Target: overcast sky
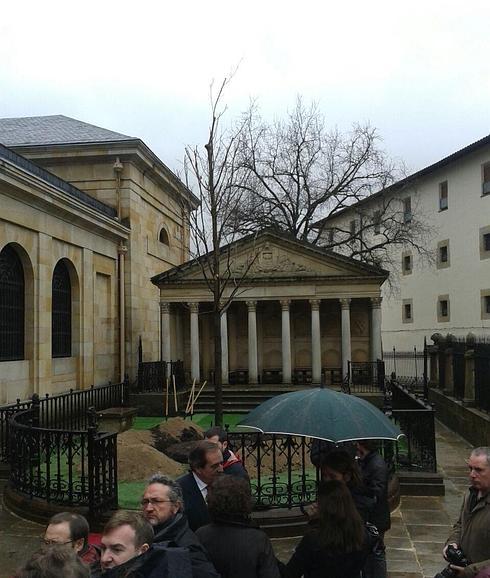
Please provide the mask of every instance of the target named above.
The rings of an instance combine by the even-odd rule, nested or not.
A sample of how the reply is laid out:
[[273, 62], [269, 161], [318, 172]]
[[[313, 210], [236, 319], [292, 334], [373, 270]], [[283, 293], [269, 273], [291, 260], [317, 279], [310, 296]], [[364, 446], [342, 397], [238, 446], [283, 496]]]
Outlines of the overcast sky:
[[317, 101], [329, 124], [346, 131], [354, 121], [367, 122], [378, 128], [388, 154], [404, 161], [411, 173], [490, 133], [490, 0], [332, 1], [249, 0], [245, 2], [214, 0], [140, 1], [85, 0], [81, 2], [28, 0], [2, 3], [0, 19], [0, 117], [11, 117], [62, 114], [142, 139], [170, 167], [177, 170], [185, 145], [205, 142], [209, 111], [209, 84], [214, 78], [217, 83], [239, 64], [239, 69], [227, 93], [230, 117], [246, 108], [250, 98], [256, 98], [265, 116], [283, 115], [300, 94], [307, 100]]

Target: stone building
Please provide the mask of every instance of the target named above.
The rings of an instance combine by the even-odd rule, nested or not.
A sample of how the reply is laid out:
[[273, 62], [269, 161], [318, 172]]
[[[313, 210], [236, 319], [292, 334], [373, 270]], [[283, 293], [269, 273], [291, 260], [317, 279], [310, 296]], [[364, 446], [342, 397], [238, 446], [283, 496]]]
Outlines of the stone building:
[[127, 371], [132, 379], [136, 372], [138, 342], [141, 335], [146, 358], [156, 360], [160, 354], [159, 290], [148, 281], [151, 277], [188, 259], [188, 236], [186, 212], [197, 206], [197, 200], [165, 165], [141, 140], [62, 116], [0, 119], [0, 261], [0, 404], [35, 393], [52, 393], [120, 380]]
[[[237, 279], [241, 277], [248, 263], [253, 263], [221, 318], [223, 383], [320, 383], [322, 377], [329, 384], [347, 374], [349, 361], [378, 360], [381, 356], [381, 328], [380, 305], [381, 286], [387, 277], [388, 272], [275, 233], [265, 232], [258, 236], [246, 237], [222, 249], [223, 268], [230, 267], [232, 277], [222, 298], [228, 299]], [[212, 311], [212, 297], [198, 261], [192, 260], [179, 267], [172, 268], [154, 277], [152, 281], [160, 290], [162, 359], [183, 359], [189, 377], [198, 381], [210, 378], [214, 363]]]

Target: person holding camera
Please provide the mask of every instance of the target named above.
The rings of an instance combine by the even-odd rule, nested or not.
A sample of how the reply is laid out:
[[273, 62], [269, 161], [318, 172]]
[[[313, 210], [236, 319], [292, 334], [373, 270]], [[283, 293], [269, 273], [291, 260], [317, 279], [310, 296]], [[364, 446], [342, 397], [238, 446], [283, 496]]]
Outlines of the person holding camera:
[[464, 496], [459, 517], [455, 524], [443, 550], [443, 556], [450, 563], [448, 567], [450, 572], [442, 575], [461, 577], [474, 577], [478, 575], [479, 571], [490, 565], [490, 447], [478, 447], [472, 451], [468, 460], [470, 487]]

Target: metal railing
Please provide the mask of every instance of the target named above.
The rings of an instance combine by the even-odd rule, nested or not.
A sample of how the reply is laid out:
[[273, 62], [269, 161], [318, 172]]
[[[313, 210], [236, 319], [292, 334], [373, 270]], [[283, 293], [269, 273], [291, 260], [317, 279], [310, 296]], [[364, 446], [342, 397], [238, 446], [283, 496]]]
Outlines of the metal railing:
[[[44, 428], [56, 426], [68, 430], [80, 430], [88, 428], [88, 409], [93, 407], [99, 410], [115, 407], [125, 406], [128, 396], [128, 380], [122, 383], [110, 384], [99, 386], [93, 386], [84, 390], [75, 390], [71, 389], [67, 392], [54, 395], [47, 394], [39, 399], [39, 426]], [[17, 413], [31, 408], [32, 400], [18, 401], [14, 403], [0, 407], [0, 463], [8, 463], [8, 448], [10, 435], [8, 427], [9, 420]]]
[[173, 388], [173, 379], [175, 378], [176, 389], [180, 389], [186, 386], [186, 381], [184, 371], [183, 361], [177, 360], [175, 361], [162, 361], [144, 362], [140, 361], [138, 365], [138, 374], [135, 389], [136, 392], [165, 392], [167, 385], [167, 380], [170, 388]]
[[92, 518], [111, 508], [117, 508], [118, 501], [117, 486], [117, 433], [98, 433], [96, 422], [96, 413], [94, 409], [89, 412], [87, 429], [79, 430], [40, 427], [41, 417], [41, 405], [39, 399], [33, 398], [30, 408], [19, 412], [11, 417], [8, 425], [9, 433], [9, 455], [10, 473], [9, 482], [12, 489], [30, 497], [69, 507], [87, 507]]

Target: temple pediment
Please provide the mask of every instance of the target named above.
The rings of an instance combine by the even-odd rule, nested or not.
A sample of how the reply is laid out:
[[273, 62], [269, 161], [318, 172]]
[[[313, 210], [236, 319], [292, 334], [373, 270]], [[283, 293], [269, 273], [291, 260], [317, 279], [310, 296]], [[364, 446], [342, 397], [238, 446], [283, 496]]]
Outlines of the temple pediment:
[[[221, 272], [228, 271], [231, 277], [255, 279], [298, 279], [326, 277], [353, 277], [382, 278], [388, 276], [385, 271], [312, 245], [272, 233], [264, 233], [257, 236], [249, 236], [221, 249]], [[175, 282], [198, 281], [203, 278], [202, 268], [198, 260], [194, 259], [181, 266], [169, 270], [153, 278], [152, 281], [157, 285]]]

